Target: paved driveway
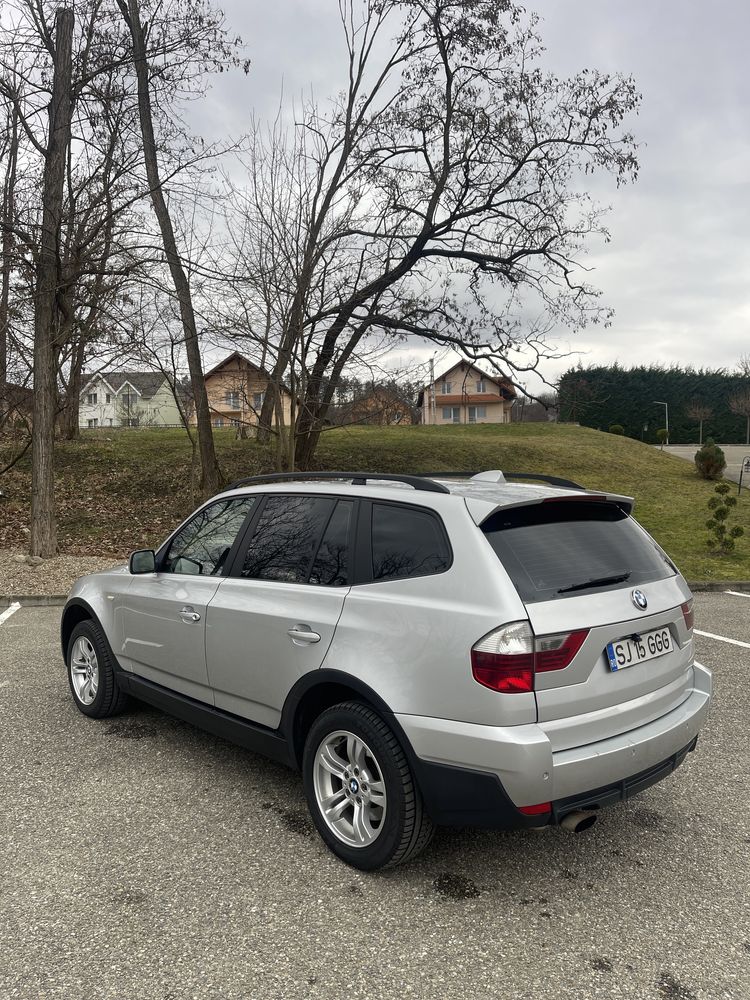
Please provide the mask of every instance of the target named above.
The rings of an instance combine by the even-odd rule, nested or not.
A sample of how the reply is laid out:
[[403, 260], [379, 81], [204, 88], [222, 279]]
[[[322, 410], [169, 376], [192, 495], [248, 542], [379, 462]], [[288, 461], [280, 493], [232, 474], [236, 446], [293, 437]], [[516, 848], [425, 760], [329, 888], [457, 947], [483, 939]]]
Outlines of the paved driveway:
[[[735, 482], [739, 482], [740, 470], [745, 462], [750, 459], [750, 446], [742, 445], [721, 445], [727, 462], [727, 466], [724, 473], [725, 477]], [[692, 462], [699, 445], [671, 445], [663, 449], [669, 453]], [[750, 488], [750, 469], [746, 469], [743, 478], [743, 486]]]
[[[295, 774], [147, 708], [98, 724], [79, 715], [70, 700], [57, 644], [58, 610], [23, 609], [0, 624], [0, 813], [3, 831], [0, 924], [0, 997], [66, 1000], [238, 1000], [242, 998], [447, 998], [687, 1000], [746, 1000], [750, 995], [750, 827], [747, 822], [750, 648], [699, 637], [699, 657], [714, 668], [718, 697], [697, 750], [674, 776], [626, 805], [610, 809], [587, 834], [443, 831], [426, 853], [407, 867], [376, 876], [350, 870], [327, 853], [311, 827]], [[714, 593], [697, 597], [698, 628], [750, 644], [750, 599]]]

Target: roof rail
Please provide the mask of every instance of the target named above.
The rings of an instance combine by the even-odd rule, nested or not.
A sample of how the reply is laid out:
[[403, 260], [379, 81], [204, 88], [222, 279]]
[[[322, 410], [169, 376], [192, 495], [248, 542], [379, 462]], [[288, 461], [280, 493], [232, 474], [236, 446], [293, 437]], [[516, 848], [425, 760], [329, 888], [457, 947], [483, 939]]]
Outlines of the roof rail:
[[363, 485], [369, 481], [387, 481], [403, 483], [418, 491], [446, 494], [451, 493], [444, 485], [433, 482], [427, 477], [420, 475], [407, 475], [364, 472], [333, 471], [327, 472], [276, 473], [249, 477], [241, 479], [231, 484], [227, 489], [234, 489], [242, 486], [267, 482], [287, 482], [316, 480], [351, 480], [352, 485]]
[[[536, 473], [516, 472], [507, 472], [503, 471], [502, 475], [507, 480], [531, 480], [543, 482], [558, 487], [582, 490], [587, 488], [577, 483], [563, 478]], [[450, 471], [437, 471], [418, 474], [430, 478], [472, 478], [482, 474], [475, 471], [462, 471], [458, 472]]]

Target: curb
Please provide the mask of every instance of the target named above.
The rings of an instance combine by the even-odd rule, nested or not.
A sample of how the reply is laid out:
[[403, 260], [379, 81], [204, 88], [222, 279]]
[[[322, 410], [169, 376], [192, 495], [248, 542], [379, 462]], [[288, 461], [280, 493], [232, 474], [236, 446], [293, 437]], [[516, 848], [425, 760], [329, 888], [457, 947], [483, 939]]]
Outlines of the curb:
[[19, 604], [23, 607], [62, 607], [67, 601], [67, 597], [62, 595], [32, 595], [28, 596], [20, 595], [14, 595], [10, 596], [0, 596], [0, 609], [7, 607], [15, 603]]

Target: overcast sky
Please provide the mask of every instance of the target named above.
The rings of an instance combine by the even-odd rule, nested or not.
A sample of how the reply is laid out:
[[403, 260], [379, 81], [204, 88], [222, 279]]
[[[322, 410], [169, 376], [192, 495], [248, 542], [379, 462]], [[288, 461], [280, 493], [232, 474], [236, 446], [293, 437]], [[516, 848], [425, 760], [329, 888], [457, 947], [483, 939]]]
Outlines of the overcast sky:
[[[563, 331], [559, 342], [582, 354], [582, 363], [671, 363], [732, 367], [750, 348], [750, 82], [747, 47], [750, 36], [750, 4], [745, 0], [725, 0], [711, 4], [698, 0], [529, 0], [527, 7], [542, 14], [548, 65], [563, 76], [585, 67], [632, 73], [643, 96], [641, 112], [631, 123], [640, 144], [641, 175], [635, 184], [617, 190], [613, 183], [597, 184], [597, 197], [613, 208], [608, 220], [612, 243], [595, 247], [587, 263], [595, 268], [590, 280], [604, 291], [603, 301], [616, 310], [610, 329], [594, 328], [571, 337]], [[340, 78], [336, 0], [224, 0], [228, 23], [245, 41], [252, 66], [247, 78], [232, 74], [218, 78], [208, 98], [190, 112], [196, 127], [206, 135], [244, 130], [253, 107], [262, 115], [273, 114], [282, 84], [288, 96], [312, 88], [319, 99], [334, 91]], [[547, 364], [544, 373], [552, 379], [576, 358]]]

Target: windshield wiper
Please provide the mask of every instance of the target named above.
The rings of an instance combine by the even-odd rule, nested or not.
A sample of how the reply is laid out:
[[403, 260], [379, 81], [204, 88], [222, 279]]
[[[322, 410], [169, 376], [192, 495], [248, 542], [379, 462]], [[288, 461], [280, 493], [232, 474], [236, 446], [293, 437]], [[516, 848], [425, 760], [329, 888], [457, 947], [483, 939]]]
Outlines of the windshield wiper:
[[558, 589], [557, 592], [559, 594], [586, 589], [591, 587], [602, 586], [609, 584], [619, 583], [628, 580], [630, 576], [630, 571], [625, 573], [604, 577], [590, 579], [581, 583]]

